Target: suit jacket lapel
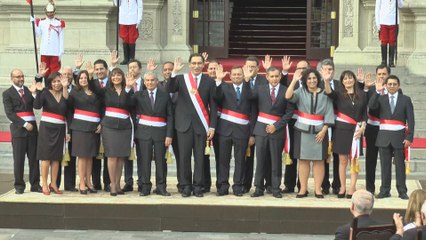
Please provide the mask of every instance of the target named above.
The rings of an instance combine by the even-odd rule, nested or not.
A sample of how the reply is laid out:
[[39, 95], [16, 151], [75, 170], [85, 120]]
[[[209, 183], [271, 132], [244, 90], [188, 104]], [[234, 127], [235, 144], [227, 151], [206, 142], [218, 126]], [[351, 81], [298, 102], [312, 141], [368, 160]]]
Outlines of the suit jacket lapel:
[[278, 91], [278, 93], [276, 93], [276, 96], [274, 104], [274, 106], [276, 102], [277, 104], [277, 102], [280, 98], [283, 93], [284, 90], [282, 89], [284, 89], [282, 85], [280, 85]]

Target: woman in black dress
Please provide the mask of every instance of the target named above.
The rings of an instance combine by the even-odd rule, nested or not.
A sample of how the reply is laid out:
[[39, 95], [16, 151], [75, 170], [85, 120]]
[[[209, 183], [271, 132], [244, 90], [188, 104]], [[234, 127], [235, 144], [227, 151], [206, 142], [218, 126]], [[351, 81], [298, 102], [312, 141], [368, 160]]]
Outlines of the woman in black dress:
[[[120, 187], [120, 182], [124, 161], [125, 158], [129, 156], [132, 139], [132, 122], [129, 114], [130, 110], [130, 94], [125, 92], [126, 80], [123, 70], [116, 68], [111, 71], [109, 80], [105, 88], [100, 88], [99, 84], [95, 81], [90, 81], [96, 94], [103, 96], [105, 108], [105, 113], [101, 123], [102, 126], [101, 135], [105, 151], [105, 155], [108, 159], [108, 169], [111, 182], [111, 188], [110, 195], [115, 196], [118, 194], [124, 194]], [[91, 67], [89, 72], [93, 71]]]
[[[343, 87], [341, 91], [333, 91], [330, 86], [330, 79], [325, 79], [325, 90], [327, 95], [332, 98], [337, 106], [337, 117], [335, 123], [335, 133], [333, 136], [333, 152], [339, 154], [339, 175], [341, 186], [338, 194], [338, 198], [345, 198], [343, 197], [351, 198], [353, 193], [356, 191], [356, 183], [358, 176], [358, 168], [359, 144], [360, 138], [365, 130], [367, 117], [367, 103], [365, 95], [357, 86], [355, 74], [351, 71], [344, 71], [341, 75], [340, 80]], [[351, 175], [350, 188], [346, 196], [346, 170], [349, 160], [351, 163]]]
[[101, 127], [100, 122], [101, 100], [89, 87], [89, 74], [86, 70], [82, 70], [75, 80], [75, 86], [71, 92], [68, 100], [70, 105], [75, 110], [70, 128], [73, 134], [72, 145], [72, 156], [78, 157], [78, 172], [80, 180], [80, 184], [79, 188], [81, 194], [87, 194], [87, 190], [91, 193], [95, 193], [97, 192], [93, 187], [91, 178], [92, 174], [92, 165], [93, 157], [97, 156], [99, 148], [99, 144]]
[[[67, 79], [63, 78], [59, 72], [54, 72], [47, 78], [46, 82], [50, 83], [48, 88], [42, 89], [41, 84], [37, 85], [37, 93], [34, 103], [34, 109], [43, 109], [39, 129], [37, 151], [37, 158], [42, 161], [41, 167], [42, 177], [42, 186], [44, 195], [49, 195], [51, 191], [57, 194], [63, 194], [58, 188], [56, 182], [59, 170], [60, 162], [63, 158], [64, 150], [64, 145], [66, 138], [66, 120], [67, 106], [68, 90], [67, 92], [68, 83]], [[48, 186], [47, 181], [49, 171], [49, 167], [51, 167], [51, 182]]]

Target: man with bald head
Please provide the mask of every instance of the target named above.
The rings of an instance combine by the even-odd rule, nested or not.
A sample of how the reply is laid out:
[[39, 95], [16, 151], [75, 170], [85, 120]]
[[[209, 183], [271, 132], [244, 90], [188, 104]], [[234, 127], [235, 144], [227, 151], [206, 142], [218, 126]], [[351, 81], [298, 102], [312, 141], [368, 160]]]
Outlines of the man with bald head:
[[[353, 194], [350, 209], [351, 213], [354, 218], [358, 218], [358, 227], [366, 227], [375, 225], [379, 224], [375, 220], [370, 217], [370, 215], [373, 209], [374, 203], [374, 198], [373, 194], [365, 190], [358, 190]], [[350, 238], [350, 229], [352, 222], [341, 226], [336, 229], [335, 236], [335, 240], [344, 240]]]
[[29, 181], [31, 185], [30, 192], [42, 192], [42, 189], [39, 183], [40, 179], [39, 161], [36, 158], [37, 134], [38, 134], [35, 116], [33, 110], [33, 104], [34, 98], [31, 93], [36, 91], [35, 83], [31, 86], [31, 90], [24, 85], [24, 73], [19, 69], [13, 69], [10, 74], [12, 85], [10, 88], [3, 92], [3, 103], [6, 115], [11, 122], [10, 129], [12, 137], [12, 142], [14, 166], [14, 186], [16, 194], [23, 194], [26, 186], [24, 179], [24, 172], [25, 154], [28, 158], [29, 172]]

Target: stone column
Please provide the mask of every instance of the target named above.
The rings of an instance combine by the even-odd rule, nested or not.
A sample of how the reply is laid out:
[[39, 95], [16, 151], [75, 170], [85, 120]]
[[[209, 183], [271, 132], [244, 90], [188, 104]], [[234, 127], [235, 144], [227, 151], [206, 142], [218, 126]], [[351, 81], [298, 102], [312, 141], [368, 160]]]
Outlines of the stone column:
[[411, 74], [420, 75], [424, 77], [426, 76], [426, 43], [425, 39], [426, 33], [426, 2], [423, 0], [411, 0], [406, 3], [407, 10], [412, 14], [412, 27], [407, 32], [405, 38], [409, 39], [415, 43], [414, 50], [407, 58], [406, 66]]

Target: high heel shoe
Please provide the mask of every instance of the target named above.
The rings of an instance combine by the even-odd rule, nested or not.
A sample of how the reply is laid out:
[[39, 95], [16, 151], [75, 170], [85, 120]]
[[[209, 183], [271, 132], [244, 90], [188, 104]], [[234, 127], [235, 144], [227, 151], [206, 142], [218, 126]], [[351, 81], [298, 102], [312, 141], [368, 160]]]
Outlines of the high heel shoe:
[[315, 192], [315, 197], [321, 199], [325, 198], [324, 197], [324, 195], [322, 194], [316, 194]]
[[88, 185], [86, 185], [87, 191], [90, 193], [97, 193], [97, 190], [93, 188], [88, 187]]
[[87, 195], [88, 191], [86, 189], [82, 190], [81, 189], [79, 190], [80, 194], [85, 195]]
[[50, 191], [55, 193], [56, 194], [63, 194], [63, 192], [58, 189], [54, 189], [51, 185], [50, 183], [49, 186]]
[[352, 194], [346, 194], [346, 198], [349, 199], [353, 198], [352, 197]]
[[47, 191], [42, 190], [43, 195], [50, 195], [50, 190], [49, 187]]
[[304, 198], [308, 196], [308, 192], [307, 191], [303, 194], [298, 194], [297, 193], [296, 198]]
[[337, 198], [345, 198], [346, 194], [346, 190], [343, 194], [338, 193], [337, 196]]
[[110, 192], [110, 196], [117, 196], [117, 193], [113, 192]]

